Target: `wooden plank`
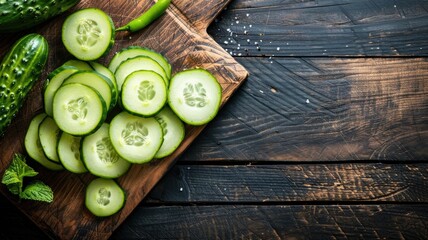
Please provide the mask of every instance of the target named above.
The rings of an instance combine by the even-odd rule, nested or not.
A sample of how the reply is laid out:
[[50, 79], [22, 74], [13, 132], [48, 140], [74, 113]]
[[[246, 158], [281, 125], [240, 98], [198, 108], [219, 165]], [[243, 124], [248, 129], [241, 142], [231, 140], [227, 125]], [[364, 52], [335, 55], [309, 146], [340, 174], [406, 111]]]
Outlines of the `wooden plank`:
[[241, 58], [240, 62], [250, 71], [250, 77], [237, 94], [203, 133], [189, 150], [183, 156], [183, 161], [215, 161], [219, 160], [240, 161], [297, 161], [394, 160], [411, 161], [428, 160], [428, 86], [425, 81], [428, 77], [428, 65], [427, 58], [281, 58], [277, 59], [259, 58]]
[[[205, 126], [195, 127], [188, 126], [186, 137], [179, 149], [171, 155], [161, 161], [154, 161], [149, 164], [133, 166], [125, 176], [121, 177], [118, 181], [127, 193], [127, 201], [125, 206], [120, 213], [108, 218], [100, 219], [89, 213], [84, 206], [84, 194], [85, 186], [94, 177], [88, 174], [76, 175], [64, 171], [54, 173], [36, 166], [40, 173], [38, 177], [52, 187], [55, 194], [55, 201], [51, 204], [20, 202], [10, 194], [4, 186], [0, 187], [0, 191], [33, 221], [49, 235], [56, 238], [70, 239], [75, 238], [91, 238], [104, 239], [109, 237], [111, 233], [128, 215], [175, 162], [176, 158], [185, 150]], [[173, 4], [160, 19], [142, 31], [134, 34], [121, 33], [117, 35], [115, 45], [107, 56], [98, 61], [106, 65], [115, 52], [130, 45], [136, 45], [148, 47], [162, 53], [170, 60], [175, 72], [191, 68], [200, 67], [205, 68], [213, 73], [223, 87], [222, 104], [226, 102], [247, 76], [246, 70], [200, 29], [195, 29], [192, 21], [200, 20], [206, 26], [212, 21], [215, 16], [230, 0], [220, 2], [214, 1], [197, 1], [185, 11], [199, 13], [188, 18]], [[60, 36], [62, 23], [67, 14], [58, 17], [48, 23], [41, 25], [37, 28], [29, 30], [43, 34], [47, 38], [50, 48], [49, 61], [41, 79], [29, 95], [28, 100], [4, 135], [0, 140], [0, 152], [1, 158], [0, 165], [0, 175], [12, 159], [12, 155], [19, 152], [24, 153], [23, 142], [26, 129], [31, 119], [37, 112], [42, 110], [42, 99], [41, 92], [44, 77], [51, 71], [63, 63], [71, 57], [62, 45]], [[143, 10], [148, 9], [154, 1], [124, 1], [82, 1], [70, 11], [88, 7], [97, 7], [108, 13], [116, 25], [120, 25], [139, 15]], [[3, 53], [19, 35], [26, 34], [21, 33], [0, 39], [1, 52]]]
[[201, 206], [165, 206], [147, 207], [141, 204], [130, 217], [126, 220], [126, 224], [119, 228], [113, 235], [111, 239], [121, 239], [121, 235], [137, 239], [416, 239], [425, 239], [428, 234], [427, 226], [428, 218], [428, 209], [426, 204], [414, 205], [398, 205], [393, 204], [389, 205], [223, 205]]
[[208, 203], [237, 204], [241, 203], [266, 204], [302, 202], [353, 202], [361, 202], [428, 203], [428, 164], [392, 164], [366, 163], [344, 164], [308, 164], [278, 165], [236, 165], [232, 166], [216, 165], [176, 165], [158, 184], [148, 196], [147, 203], [160, 204], [189, 204]]
[[423, 0], [397, 0], [393, 1], [385, 0], [376, 1], [366, 0], [290, 1], [235, 0], [208, 30], [208, 31], [221, 45], [235, 56], [368, 56], [428, 56], [428, 2]]

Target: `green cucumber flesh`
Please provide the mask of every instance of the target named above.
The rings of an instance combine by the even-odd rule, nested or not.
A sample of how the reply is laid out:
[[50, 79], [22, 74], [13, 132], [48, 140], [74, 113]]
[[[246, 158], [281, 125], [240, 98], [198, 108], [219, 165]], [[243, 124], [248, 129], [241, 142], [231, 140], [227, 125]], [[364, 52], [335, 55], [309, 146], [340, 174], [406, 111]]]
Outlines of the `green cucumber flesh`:
[[59, 138], [57, 146], [57, 151], [59, 159], [64, 168], [70, 172], [78, 174], [87, 172], [87, 170], [83, 163], [81, 159], [80, 148], [81, 137], [71, 135], [65, 132], [61, 132], [60, 138]]
[[86, 188], [85, 195], [85, 206], [90, 212], [96, 216], [101, 217], [105, 217], [110, 216], [116, 213], [122, 209], [125, 204], [126, 197], [125, 192], [118, 184], [116, 181], [112, 179], [96, 178], [89, 183]]
[[125, 174], [132, 164], [120, 157], [113, 147], [109, 135], [109, 123], [104, 123], [97, 131], [83, 138], [81, 146], [81, 153], [83, 161], [85, 165], [89, 172], [96, 176], [100, 177], [109, 178], [117, 178]]
[[93, 88], [97, 90], [103, 98], [107, 106], [108, 110], [112, 109], [115, 105], [117, 101], [116, 93], [115, 92], [113, 83], [106, 77], [94, 71], [78, 71], [70, 76], [65, 80], [63, 84], [74, 83], [78, 83], [86, 85]]
[[162, 129], [158, 121], [154, 117], [145, 118], [133, 115], [126, 112], [121, 112], [114, 117], [111, 121], [109, 131], [112, 144], [118, 154], [124, 159], [130, 162], [139, 164], [146, 163], [152, 160], [162, 144], [163, 138], [163, 134]]
[[53, 161], [60, 164], [59, 159], [57, 152], [57, 146], [59, 138], [61, 131], [57, 125], [54, 119], [49, 116], [48, 116], [41, 123], [40, 122], [38, 134], [39, 132], [39, 138], [43, 151], [48, 159]]
[[51, 72], [48, 76], [44, 86], [43, 93], [44, 108], [46, 113], [50, 116], [52, 116], [53, 115], [52, 110], [52, 102], [54, 95], [57, 90], [62, 84], [66, 78], [70, 76], [72, 74], [78, 71], [78, 69], [74, 67], [68, 66], [60, 66], [60, 67]]
[[67, 17], [63, 24], [62, 31], [62, 41], [65, 47], [72, 55], [78, 59], [88, 61], [95, 60], [107, 54], [113, 45], [115, 36], [115, 29], [111, 17], [99, 8], [86, 8], [76, 11]]
[[171, 78], [172, 69], [170, 64], [168, 60], [162, 54], [155, 51], [151, 49], [145, 47], [135, 46], [130, 46], [128, 47], [123, 49], [114, 55], [114, 56], [110, 62], [108, 68], [114, 73], [119, 65], [125, 60], [139, 56], [144, 56], [149, 57], [156, 61], [162, 67], [166, 74], [167, 79]]
[[167, 156], [171, 154], [179, 147], [185, 136], [185, 126], [183, 122], [179, 119], [167, 104], [159, 113], [155, 115], [155, 119], [159, 122], [163, 130], [163, 142], [160, 148], [156, 153], [155, 158], [162, 158]]
[[127, 76], [133, 72], [141, 70], [148, 70], [153, 71], [157, 73], [161, 76], [164, 81], [166, 86], [168, 86], [169, 82], [165, 72], [161, 66], [155, 61], [152, 59], [148, 57], [142, 56], [137, 56], [137, 57], [125, 60], [120, 64], [115, 72], [115, 75], [119, 91], [121, 91], [122, 85], [124, 82]]
[[48, 169], [56, 171], [64, 169], [62, 165], [49, 160], [45, 155], [42, 148], [39, 138], [39, 126], [42, 121], [48, 116], [44, 113], [39, 113], [33, 117], [27, 130], [24, 141], [24, 145], [27, 153], [30, 157], [41, 165]]
[[152, 116], [161, 110], [165, 104], [167, 99], [167, 89], [161, 76], [153, 71], [141, 70], [132, 73], [126, 78], [122, 86], [121, 96], [122, 106], [125, 110], [134, 114], [142, 116]]
[[53, 100], [53, 117], [61, 130], [75, 136], [80, 136], [87, 135], [97, 130], [105, 120], [107, 115], [107, 107], [105, 102], [98, 92], [94, 89], [85, 85], [77, 83], [70, 83], [61, 86], [56, 93]]
[[222, 89], [216, 78], [208, 71], [204, 69], [190, 69], [177, 73], [171, 80], [168, 93], [168, 104], [181, 120], [190, 125], [205, 125], [215, 117], [220, 107], [222, 95]]

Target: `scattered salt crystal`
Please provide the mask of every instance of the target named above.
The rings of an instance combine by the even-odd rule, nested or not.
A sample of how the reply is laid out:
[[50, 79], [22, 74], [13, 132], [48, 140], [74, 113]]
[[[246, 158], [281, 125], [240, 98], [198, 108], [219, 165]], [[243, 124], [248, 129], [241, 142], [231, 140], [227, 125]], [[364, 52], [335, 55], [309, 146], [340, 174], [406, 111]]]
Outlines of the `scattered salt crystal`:
[[226, 44], [230, 43], [228, 41], [224, 41], [224, 44], [228, 45]]
[[239, 24], [239, 21], [237, 19], [236, 24]]
[[310, 100], [308, 99], [306, 99], [306, 103], [309, 104], [310, 102]]
[[183, 190], [182, 186], [179, 190], [181, 193]]
[[246, 15], [247, 17], [251, 15], [249, 14], [248, 12]]
[[277, 47], [277, 51], [281, 50], [280, 49], [280, 47]]
[[258, 91], [263, 94], [264, 92], [261, 90]]
[[249, 27], [251, 28], [252, 26], [250, 23]]
[[247, 42], [250, 42], [250, 39], [247, 39]]

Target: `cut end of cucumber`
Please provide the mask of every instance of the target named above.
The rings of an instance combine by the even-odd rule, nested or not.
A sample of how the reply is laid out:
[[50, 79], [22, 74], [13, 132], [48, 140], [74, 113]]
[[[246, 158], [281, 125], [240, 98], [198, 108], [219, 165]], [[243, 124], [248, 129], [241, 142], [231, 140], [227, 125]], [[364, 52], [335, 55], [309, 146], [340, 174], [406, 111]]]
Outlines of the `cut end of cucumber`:
[[99, 93], [94, 89], [88, 86], [78, 83], [71, 83], [61, 86], [57, 91], [53, 100], [53, 117], [61, 130], [75, 136], [80, 136], [87, 135], [97, 130], [102, 124], [105, 121], [107, 113], [107, 107], [105, 102]]
[[222, 93], [222, 89], [216, 78], [208, 71], [204, 69], [190, 69], [177, 73], [171, 80], [168, 95], [168, 104], [181, 120], [190, 125], [202, 125], [206, 124], [216, 116], [221, 104]]
[[96, 8], [86, 8], [75, 12], [66, 18], [62, 28], [62, 40], [64, 45], [69, 52], [78, 59], [88, 61], [96, 60], [106, 54], [111, 48], [114, 42], [115, 34], [113, 22], [110, 16], [101, 10]]
[[97, 178], [89, 183], [86, 189], [85, 204], [86, 208], [94, 215], [100, 217], [105, 217], [110, 216], [116, 213], [123, 208], [126, 198], [124, 190], [119, 186], [117, 182], [111, 179]]

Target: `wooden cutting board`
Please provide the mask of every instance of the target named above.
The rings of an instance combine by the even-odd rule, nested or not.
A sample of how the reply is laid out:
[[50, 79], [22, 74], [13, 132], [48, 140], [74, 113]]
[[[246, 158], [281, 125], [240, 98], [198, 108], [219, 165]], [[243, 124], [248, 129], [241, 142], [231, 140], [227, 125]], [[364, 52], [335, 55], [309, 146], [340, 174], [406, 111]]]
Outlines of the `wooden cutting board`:
[[[86, 184], [95, 177], [89, 174], [76, 175], [65, 171], [55, 172], [44, 169], [32, 160], [28, 163], [41, 173], [36, 177], [52, 187], [55, 195], [54, 202], [50, 204], [26, 201], [18, 202], [16, 198], [8, 192], [4, 185], [0, 186], [0, 191], [37, 225], [51, 237], [63, 239], [107, 239], [170, 168], [178, 157], [196, 138], [203, 128], [187, 126], [187, 133], [184, 141], [177, 151], [167, 158], [153, 161], [144, 165], [134, 165], [127, 174], [117, 180], [126, 191], [127, 199], [125, 207], [116, 215], [105, 218], [97, 218], [90, 214], [84, 206], [84, 192]], [[137, 33], [132, 34], [122, 33], [117, 35], [115, 44], [109, 55], [98, 61], [107, 65], [114, 53], [122, 48], [132, 45], [146, 46], [162, 53], [169, 59], [173, 67], [173, 72], [195, 67], [202, 67], [207, 69], [215, 75], [221, 84], [223, 91], [222, 104], [226, 103], [229, 98], [247, 77], [247, 71], [206, 34], [206, 30], [208, 26], [222, 9], [228, 4], [230, 0], [217, 1], [211, 0], [173, 0], [173, 3], [163, 16], [147, 28]], [[100, 0], [83, 0], [75, 7], [48, 22], [26, 32], [14, 34], [2, 34], [0, 41], [0, 56], [4, 56], [6, 52], [17, 39], [28, 32], [37, 32], [43, 34], [49, 42], [50, 50], [48, 63], [42, 77], [29, 95], [25, 104], [5, 134], [0, 140], [1, 176], [15, 153], [25, 153], [23, 139], [31, 118], [38, 112], [42, 111], [42, 103], [41, 90], [46, 75], [71, 57], [62, 45], [60, 35], [61, 26], [66, 16], [79, 8], [96, 7], [102, 9], [111, 16], [116, 26], [122, 25], [149, 8], [155, 1], [119, 0], [110, 1]]]

